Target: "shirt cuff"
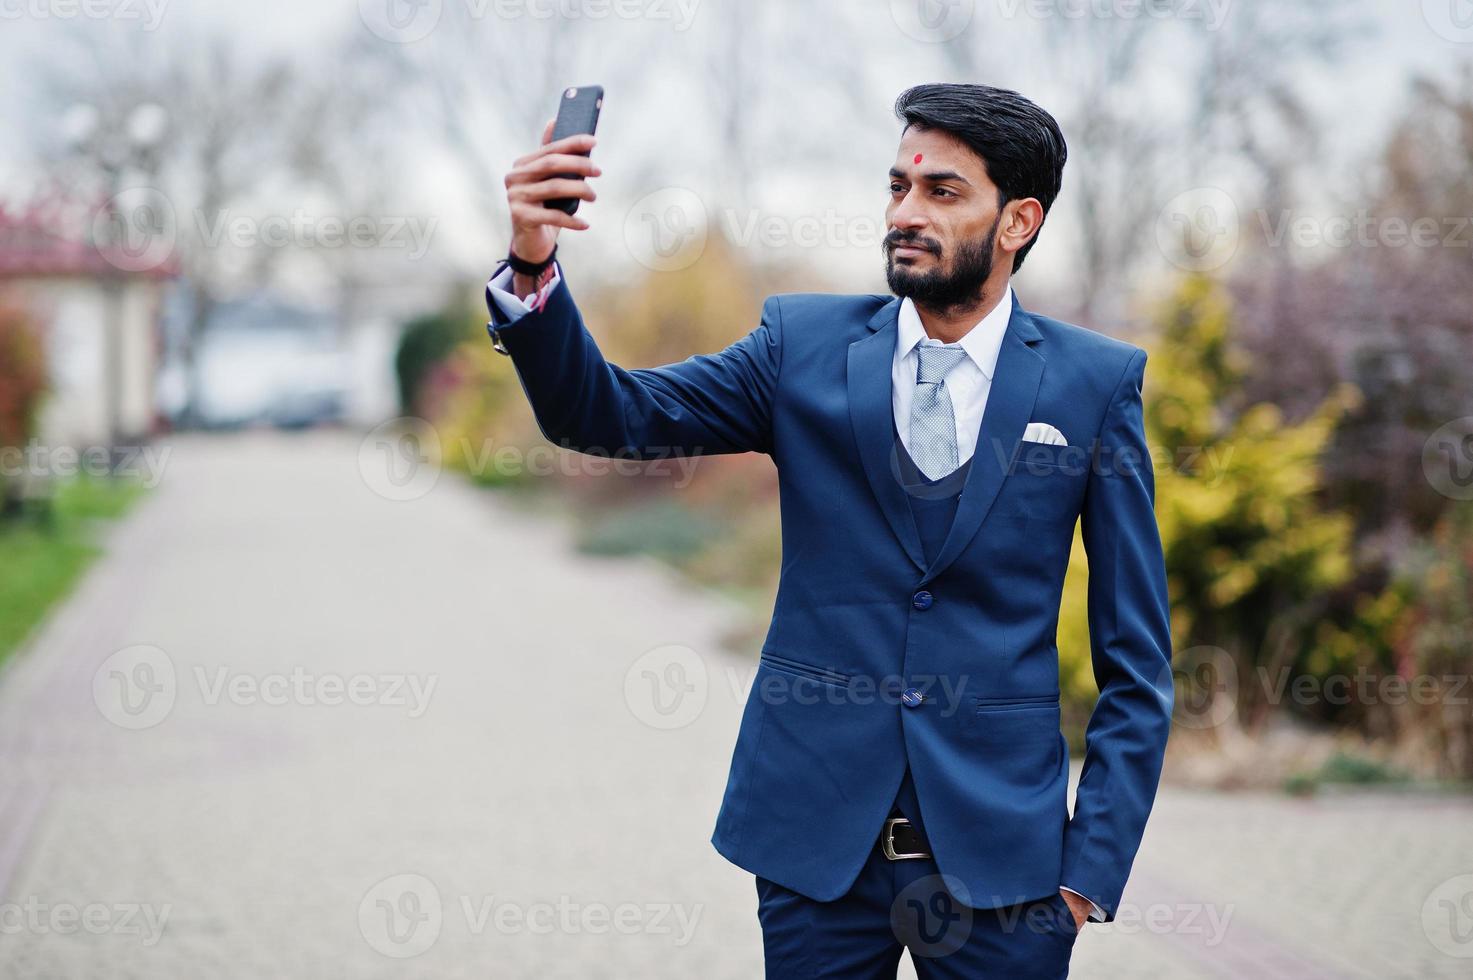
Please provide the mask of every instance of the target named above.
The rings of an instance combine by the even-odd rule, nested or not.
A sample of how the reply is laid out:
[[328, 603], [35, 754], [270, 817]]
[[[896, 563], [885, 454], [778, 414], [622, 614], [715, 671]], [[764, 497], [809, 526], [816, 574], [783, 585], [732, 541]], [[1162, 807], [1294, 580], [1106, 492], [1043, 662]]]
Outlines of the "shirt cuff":
[[539, 280], [539, 288], [522, 299], [513, 293], [513, 271], [510, 265], [506, 265], [487, 282], [487, 292], [509, 323], [514, 322], [544, 303], [546, 298], [560, 281], [560, 265], [555, 261]]
[[1089, 917], [1089, 921], [1094, 921], [1101, 922], [1105, 921], [1105, 914], [1100, 907], [1086, 896], [1066, 886], [1060, 886], [1060, 890], [1069, 892], [1071, 894], [1083, 899], [1089, 903], [1091, 907], [1091, 911]]

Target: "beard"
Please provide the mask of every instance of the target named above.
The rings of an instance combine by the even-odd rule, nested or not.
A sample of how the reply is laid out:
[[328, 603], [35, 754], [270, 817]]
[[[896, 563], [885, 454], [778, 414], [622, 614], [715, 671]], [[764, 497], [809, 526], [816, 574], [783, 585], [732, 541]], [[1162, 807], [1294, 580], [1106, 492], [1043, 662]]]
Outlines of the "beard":
[[[950, 269], [945, 268], [945, 255], [940, 245], [932, 240], [892, 232], [885, 238], [886, 276], [890, 290], [896, 295], [944, 315], [974, 308], [982, 302], [984, 285], [992, 273], [995, 238], [1001, 219], [1000, 214], [982, 240], [964, 242], [958, 247]], [[893, 248], [899, 245], [908, 245], [926, 250], [936, 257], [936, 268], [923, 273], [914, 271], [908, 266], [896, 266]]]

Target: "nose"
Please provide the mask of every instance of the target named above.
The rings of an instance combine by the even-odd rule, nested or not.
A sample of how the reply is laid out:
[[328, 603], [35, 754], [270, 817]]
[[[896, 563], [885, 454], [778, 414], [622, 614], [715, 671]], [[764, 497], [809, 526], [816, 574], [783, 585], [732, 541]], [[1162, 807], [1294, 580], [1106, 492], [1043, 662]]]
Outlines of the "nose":
[[927, 226], [928, 222], [924, 209], [918, 204], [912, 204], [916, 189], [912, 189], [893, 210], [890, 216], [890, 223], [893, 230], [897, 230], [908, 234], [921, 231]]

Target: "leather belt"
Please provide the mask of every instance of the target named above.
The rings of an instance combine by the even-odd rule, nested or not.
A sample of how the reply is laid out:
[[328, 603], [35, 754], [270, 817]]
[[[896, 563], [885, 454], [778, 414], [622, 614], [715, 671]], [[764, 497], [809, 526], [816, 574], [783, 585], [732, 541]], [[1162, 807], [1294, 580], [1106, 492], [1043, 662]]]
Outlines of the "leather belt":
[[880, 843], [884, 856], [891, 861], [928, 858], [932, 857], [929, 847], [929, 843], [921, 829], [906, 818], [900, 817], [886, 819]]

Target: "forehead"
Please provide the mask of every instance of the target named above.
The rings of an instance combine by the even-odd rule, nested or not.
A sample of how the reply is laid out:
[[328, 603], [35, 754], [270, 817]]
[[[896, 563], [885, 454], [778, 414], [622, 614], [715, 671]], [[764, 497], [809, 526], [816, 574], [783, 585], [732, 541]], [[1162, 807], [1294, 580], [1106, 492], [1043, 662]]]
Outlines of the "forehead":
[[[970, 147], [950, 133], [943, 130], [911, 126], [903, 133], [897, 152], [895, 167], [907, 173], [923, 172], [935, 169], [953, 170], [975, 183], [988, 182], [984, 163]], [[922, 155], [923, 161], [918, 168], [914, 162], [917, 154]]]

